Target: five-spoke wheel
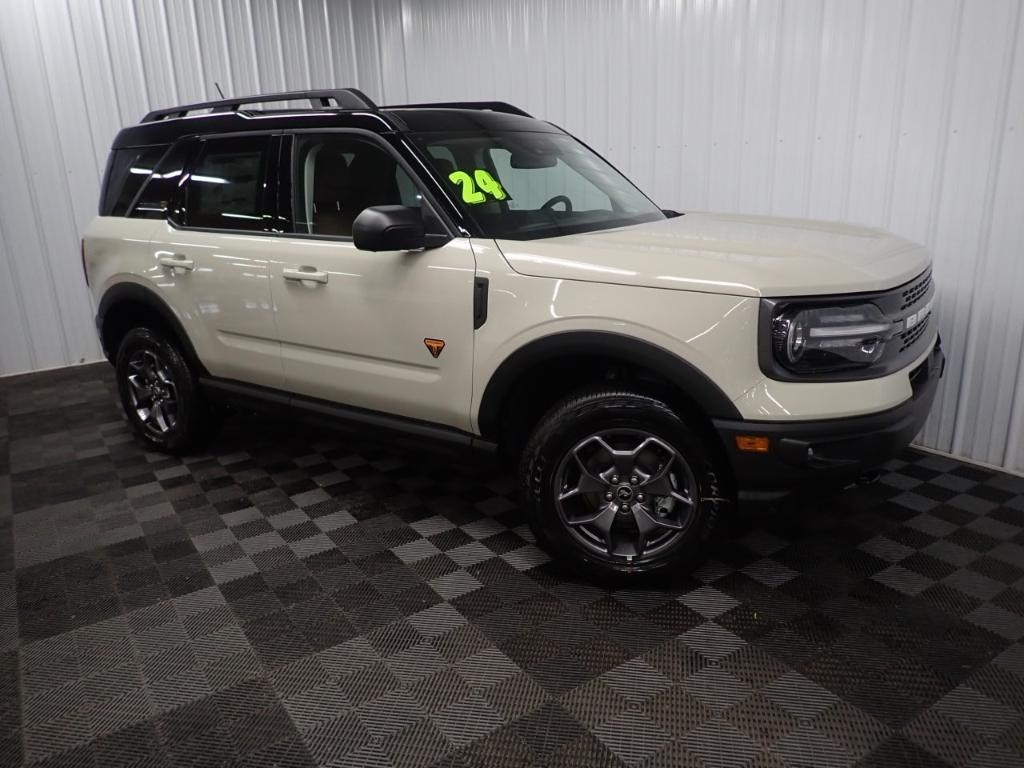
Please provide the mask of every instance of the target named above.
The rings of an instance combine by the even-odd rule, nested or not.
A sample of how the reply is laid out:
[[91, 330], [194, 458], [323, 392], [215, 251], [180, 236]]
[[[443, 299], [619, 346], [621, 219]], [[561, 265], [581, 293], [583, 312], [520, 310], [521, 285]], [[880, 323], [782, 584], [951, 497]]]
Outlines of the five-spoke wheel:
[[527, 516], [540, 544], [594, 577], [635, 576], [691, 566], [699, 557], [716, 521], [723, 498], [713, 455], [703, 433], [690, 427], [673, 408], [655, 397], [625, 390], [600, 390], [574, 395], [555, 405], [540, 421], [525, 448], [521, 472]]
[[119, 344], [116, 360], [117, 378], [122, 404], [129, 421], [140, 438], [152, 449], [173, 453], [187, 452], [207, 437], [216, 421], [199, 387], [196, 373], [189, 365], [172, 335], [153, 328], [137, 327], [126, 332]]
[[697, 495], [697, 485], [693, 471], [679, 453], [664, 440], [640, 429], [617, 429], [590, 435], [573, 447], [561, 462], [556, 475], [556, 505], [561, 519], [583, 545], [606, 557], [620, 557], [629, 560], [655, 554], [685, 532], [692, 521]]
[[164, 435], [177, 424], [177, 389], [166, 361], [161, 359], [156, 351], [149, 349], [137, 349], [128, 360], [128, 366], [131, 372], [127, 377], [129, 388], [129, 396], [136, 415], [144, 428], [158, 435]]

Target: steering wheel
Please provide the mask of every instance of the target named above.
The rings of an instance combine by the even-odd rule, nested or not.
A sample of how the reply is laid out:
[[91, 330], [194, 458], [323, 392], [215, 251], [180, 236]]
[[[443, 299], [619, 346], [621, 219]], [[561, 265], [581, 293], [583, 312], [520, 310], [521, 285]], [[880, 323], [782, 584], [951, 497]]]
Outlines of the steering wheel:
[[566, 213], [571, 213], [573, 210], [572, 201], [565, 195], [556, 195], [547, 201], [541, 206], [540, 210], [549, 211], [553, 211], [553, 206], [559, 203], [564, 203]]

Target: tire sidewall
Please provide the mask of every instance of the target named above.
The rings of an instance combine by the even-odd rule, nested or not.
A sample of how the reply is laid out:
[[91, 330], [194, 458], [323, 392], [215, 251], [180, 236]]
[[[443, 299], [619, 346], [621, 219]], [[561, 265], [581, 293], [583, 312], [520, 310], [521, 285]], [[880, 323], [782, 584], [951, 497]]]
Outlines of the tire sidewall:
[[[536, 433], [524, 457], [523, 474], [530, 523], [538, 540], [588, 574], [601, 578], [637, 577], [670, 571], [691, 564], [701, 547], [708, 539], [718, 514], [718, 479], [708, 452], [700, 437], [662, 402], [642, 395], [619, 394], [589, 399], [581, 398], [577, 407], [553, 412]], [[699, 497], [691, 527], [672, 547], [650, 560], [635, 565], [624, 561], [612, 563], [594, 554], [573, 536], [562, 521], [554, 499], [557, 471], [567, 453], [588, 435], [618, 428], [643, 430], [668, 443], [690, 467], [697, 484]]]
[[[119, 347], [116, 359], [116, 375], [120, 399], [127, 418], [136, 434], [147, 446], [163, 452], [178, 453], [187, 449], [196, 439], [198, 417], [201, 406], [194, 374], [175, 346], [167, 341], [161, 334], [149, 328], [141, 327], [130, 330], [123, 339]], [[175, 426], [164, 435], [158, 436], [147, 430], [136, 414], [130, 398], [128, 379], [129, 372], [128, 363], [132, 356], [140, 350], [151, 350], [167, 365], [173, 376], [177, 398], [177, 420]]]

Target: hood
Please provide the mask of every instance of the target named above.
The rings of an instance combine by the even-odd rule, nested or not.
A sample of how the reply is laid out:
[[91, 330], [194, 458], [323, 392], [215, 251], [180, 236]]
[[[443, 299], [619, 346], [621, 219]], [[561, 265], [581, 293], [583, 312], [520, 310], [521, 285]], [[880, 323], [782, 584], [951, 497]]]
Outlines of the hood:
[[884, 290], [905, 283], [925, 270], [931, 261], [924, 247], [881, 230], [832, 222], [727, 214], [689, 213], [680, 217], [611, 230], [526, 241], [500, 240], [496, 242], [513, 269], [524, 275], [748, 296], [789, 296], [835, 294]]

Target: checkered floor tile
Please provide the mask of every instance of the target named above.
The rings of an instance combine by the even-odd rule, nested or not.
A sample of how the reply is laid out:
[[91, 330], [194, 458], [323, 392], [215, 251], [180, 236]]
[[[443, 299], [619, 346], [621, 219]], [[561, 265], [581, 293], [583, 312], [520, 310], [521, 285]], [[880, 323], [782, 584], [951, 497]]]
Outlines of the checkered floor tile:
[[573, 577], [535, 546], [518, 509], [511, 478], [494, 470], [453, 466], [452, 460], [243, 418], [233, 419], [207, 452], [183, 460], [147, 453], [130, 437], [119, 411], [109, 367], [93, 366], [0, 381], [0, 765], [121, 766], [257, 765], [262, 766], [1018, 766], [1024, 765], [1024, 480], [911, 451], [891, 463], [877, 484], [789, 504], [774, 515], [736, 523], [692, 575], [643, 590], [607, 591]]

